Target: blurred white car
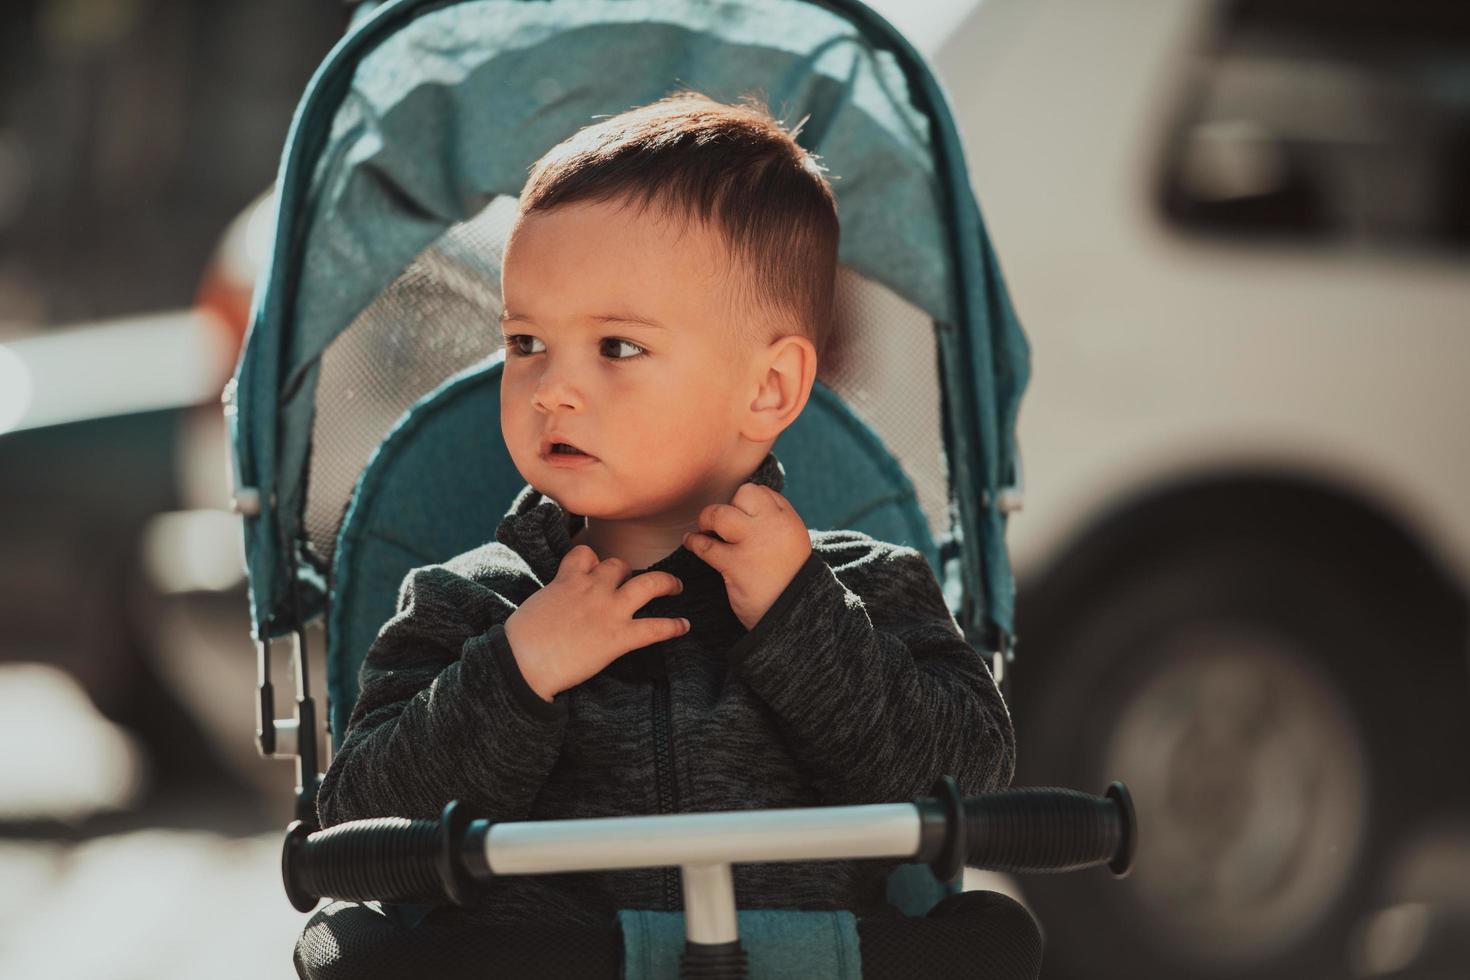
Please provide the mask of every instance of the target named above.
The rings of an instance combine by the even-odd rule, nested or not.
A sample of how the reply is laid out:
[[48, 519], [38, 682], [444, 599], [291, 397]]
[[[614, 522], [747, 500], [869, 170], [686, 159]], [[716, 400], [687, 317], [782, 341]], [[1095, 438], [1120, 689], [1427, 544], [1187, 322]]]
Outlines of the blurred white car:
[[1470, 588], [1470, 156], [1470, 7], [1444, 1], [1391, 4], [1306, 0], [985, 0], [932, 53], [952, 101], [987, 224], [1033, 350], [1034, 374], [1020, 416], [1027, 497], [1008, 534], [1020, 584], [1014, 702], [1022, 783], [1100, 787], [1120, 777], [1134, 790], [1142, 831], [1137, 871], [1128, 881], [1027, 878], [1020, 887], [1048, 927], [1048, 977], [1336, 977], [1418, 969], [1430, 953], [1414, 916], [1379, 916], [1391, 868], [1422, 828], [1467, 818], [1467, 598]]

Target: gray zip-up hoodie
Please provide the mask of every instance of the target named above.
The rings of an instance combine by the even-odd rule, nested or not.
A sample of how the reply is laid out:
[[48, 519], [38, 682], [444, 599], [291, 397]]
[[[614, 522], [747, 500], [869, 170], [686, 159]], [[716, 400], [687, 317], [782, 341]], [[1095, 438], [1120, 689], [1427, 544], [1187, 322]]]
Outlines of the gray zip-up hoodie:
[[[683, 547], [651, 566], [682, 579], [683, 592], [651, 601], [638, 615], [688, 617], [692, 628], [683, 636], [626, 654], [598, 674], [546, 702], [525, 683], [504, 636], [503, 622], [554, 574], [582, 520], [527, 486], [496, 533], [498, 540], [438, 565], [414, 569], [401, 585], [397, 614], [383, 627], [362, 665], [360, 698], [317, 798], [322, 826], [378, 815], [433, 819], [450, 799], [463, 800], [477, 816], [510, 821], [908, 801], [927, 793], [940, 775], [953, 774], [966, 795], [1003, 788], [1013, 775], [1015, 752], [1012, 722], [983, 657], [963, 640], [927, 563], [918, 552], [847, 531], [811, 532], [813, 554], [763, 618], [748, 632], [732, 613], [720, 574]], [[681, 909], [677, 872], [673, 868], [498, 878], [465, 914], [475, 921], [548, 920], [603, 923], [620, 908]], [[733, 871], [740, 908], [850, 909], [861, 916], [895, 915], [885, 899], [885, 880], [898, 861], [740, 864]], [[751, 479], [780, 491], [783, 471], [771, 455]]]

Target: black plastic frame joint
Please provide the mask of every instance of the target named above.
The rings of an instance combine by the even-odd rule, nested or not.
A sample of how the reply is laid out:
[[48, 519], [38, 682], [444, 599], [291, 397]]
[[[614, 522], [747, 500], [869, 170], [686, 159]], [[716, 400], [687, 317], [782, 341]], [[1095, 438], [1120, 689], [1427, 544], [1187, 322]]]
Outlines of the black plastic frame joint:
[[1117, 805], [1119, 812], [1120, 840], [1118, 848], [1108, 865], [1110, 871], [1117, 879], [1127, 877], [1132, 871], [1137, 845], [1137, 826], [1135, 810], [1129, 791], [1123, 782], [1116, 780], [1109, 785], [1104, 795]]
[[930, 791], [930, 796], [916, 801], [921, 821], [920, 847], [915, 860], [927, 863], [935, 877], [946, 884], [962, 876], [967, 852], [966, 825], [964, 813], [964, 802], [955, 779], [947, 775], [941, 777]]
[[298, 912], [309, 913], [319, 904], [320, 896], [311, 895], [295, 881], [294, 866], [299, 851], [305, 845], [306, 839], [312, 832], [312, 827], [300, 820], [295, 820], [288, 826], [282, 852], [282, 874], [285, 890], [289, 901]]
[[457, 800], [451, 800], [445, 807], [441, 815], [439, 831], [439, 846], [436, 858], [436, 869], [446, 896], [456, 905], [465, 905], [472, 898], [476, 883], [466, 866], [465, 852], [469, 850], [466, 832], [470, 827], [473, 818], [466, 807]]
[[698, 978], [706, 980], [745, 980], [748, 975], [748, 957], [739, 938], [726, 943], [705, 944], [686, 940], [685, 946], [680, 956], [679, 978]]
[[272, 683], [266, 681], [258, 685], [257, 722], [256, 739], [259, 752], [264, 758], [273, 758], [277, 747], [274, 711], [274, 695]]
[[474, 882], [481, 885], [495, 877], [490, 867], [486, 850], [486, 843], [490, 830], [496, 821], [483, 818], [471, 820], [459, 840], [459, 857], [460, 865]]

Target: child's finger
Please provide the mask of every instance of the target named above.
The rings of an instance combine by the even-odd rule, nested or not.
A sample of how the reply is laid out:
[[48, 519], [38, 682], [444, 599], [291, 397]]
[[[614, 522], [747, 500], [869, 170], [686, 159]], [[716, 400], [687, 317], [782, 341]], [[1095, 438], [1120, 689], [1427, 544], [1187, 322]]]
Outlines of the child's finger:
[[686, 535], [683, 542], [685, 547], [721, 573], [726, 572], [733, 563], [736, 549], [733, 544], [720, 541], [705, 534], [691, 532]]
[[620, 597], [628, 603], [632, 612], [640, 609], [654, 598], [666, 595], [673, 595], [682, 592], [682, 582], [675, 576], [667, 572], [647, 572], [633, 576], [627, 580], [618, 591]]
[[726, 504], [712, 504], [701, 510], [697, 522], [702, 530], [714, 532], [727, 542], [735, 543], [746, 537], [752, 517], [734, 506]]
[[589, 573], [594, 580], [609, 583], [614, 587], [619, 586], [628, 579], [632, 572], [631, 566], [625, 560], [615, 557], [611, 557], [598, 563]]
[[559, 564], [558, 568], [557, 577], [561, 577], [565, 574], [585, 574], [598, 564], [598, 559], [594, 550], [586, 545], [577, 545], [568, 551]]
[[688, 632], [690, 628], [689, 621], [684, 618], [658, 618], [651, 617], [630, 620], [626, 628], [624, 644], [629, 651], [674, 638]]
[[774, 492], [763, 486], [748, 482], [739, 486], [730, 503], [748, 516], [754, 517], [773, 508], [771, 498]]
[[780, 511], [794, 510], [789, 501], [778, 491], [769, 487], [760, 488], [765, 491], [765, 496], [771, 508]]

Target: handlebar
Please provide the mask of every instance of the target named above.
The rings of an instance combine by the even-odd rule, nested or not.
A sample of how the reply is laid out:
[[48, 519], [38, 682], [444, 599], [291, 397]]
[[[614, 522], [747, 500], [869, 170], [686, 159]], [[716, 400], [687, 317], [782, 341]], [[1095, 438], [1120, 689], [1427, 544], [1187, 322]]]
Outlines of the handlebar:
[[[931, 792], [912, 803], [777, 811], [742, 811], [735, 815], [744, 828], [757, 828], [722, 858], [731, 863], [768, 860], [809, 860], [781, 843], [783, 827], [799, 828], [805, 839], [831, 840], [818, 859], [894, 857], [928, 863], [940, 880], [952, 880], [966, 867], [1013, 872], [1066, 872], [1106, 864], [1117, 878], [1130, 873], [1136, 846], [1136, 817], [1126, 786], [1114, 781], [1101, 798], [1060, 788], [1021, 788], [962, 798], [952, 777], [943, 777]], [[514, 860], [515, 831], [534, 831], [538, 824], [473, 819], [458, 802], [451, 802], [438, 820], [383, 818], [351, 822], [313, 833], [299, 820], [289, 828], [281, 858], [287, 897], [299, 911], [311, 911], [322, 896], [342, 899], [465, 903], [478, 884], [496, 877], [492, 863], [517, 866], [518, 873], [566, 871], [566, 866], [535, 868], [533, 859]], [[671, 860], [638, 858], [638, 864], [589, 859], [582, 869], [703, 863], [711, 845], [730, 847], [725, 814], [683, 814], [657, 817], [609, 818], [555, 822], [562, 828], [576, 824], [582, 845], [596, 847], [599, 829], [607, 828], [607, 852], [628, 850], [612, 845], [642, 827], [641, 837], [671, 840], [668, 828], [683, 827]], [[850, 832], [854, 827], [871, 828], [860, 841]], [[497, 848], [510, 857], [503, 862], [492, 862]], [[499, 843], [490, 834], [497, 827]]]
[[1131, 798], [1124, 784], [1115, 780], [1101, 798], [1061, 788], [1018, 788], [968, 800], [965, 806], [967, 866], [1009, 872], [1069, 872], [1105, 863], [1116, 877], [1124, 877], [1131, 871], [1136, 843], [1136, 819]]

